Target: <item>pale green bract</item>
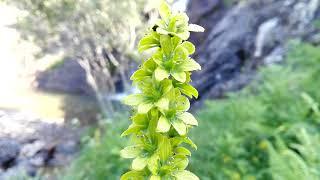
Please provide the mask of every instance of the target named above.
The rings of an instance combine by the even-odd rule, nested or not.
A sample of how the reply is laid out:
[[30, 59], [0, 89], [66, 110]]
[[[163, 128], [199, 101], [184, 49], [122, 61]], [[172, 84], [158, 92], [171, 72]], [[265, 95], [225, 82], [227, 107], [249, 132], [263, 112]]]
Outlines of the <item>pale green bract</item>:
[[123, 101], [124, 104], [132, 106], [134, 114], [131, 119], [132, 123], [127, 130], [122, 133], [122, 136], [131, 136], [132, 141], [132, 145], [124, 148], [119, 154], [124, 158], [129, 158], [133, 159], [130, 171], [121, 176], [121, 180], [141, 180], [145, 179], [152, 180], [198, 180], [198, 177], [186, 169], [188, 165], [191, 153], [188, 147], [197, 148], [195, 144], [187, 137], [188, 131], [193, 127], [198, 125], [198, 121], [191, 113], [187, 112], [191, 106], [188, 98], [198, 97], [198, 91], [190, 84], [191, 80], [191, 72], [197, 70], [201, 70], [201, 66], [196, 61], [190, 57], [195, 51], [195, 47], [191, 42], [187, 41], [190, 35], [190, 31], [199, 32], [205, 31], [200, 25], [188, 24], [189, 18], [185, 13], [173, 13], [164, 1], [159, 8], [159, 13], [161, 17], [144, 37], [140, 40], [138, 48], [140, 52], [150, 49], [155, 49], [154, 53], [148, 60], [144, 61], [140, 68], [130, 77], [133, 83], [140, 91], [140, 93], [129, 95]]

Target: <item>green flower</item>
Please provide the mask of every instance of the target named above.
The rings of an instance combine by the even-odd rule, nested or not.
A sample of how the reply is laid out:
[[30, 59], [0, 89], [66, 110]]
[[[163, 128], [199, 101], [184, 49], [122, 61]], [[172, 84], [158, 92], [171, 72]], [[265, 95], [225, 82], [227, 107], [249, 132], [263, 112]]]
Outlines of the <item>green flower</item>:
[[135, 136], [135, 145], [129, 146], [121, 150], [120, 153], [121, 157], [126, 158], [132, 158], [134, 159], [132, 163], [132, 170], [138, 171], [142, 171], [145, 167], [148, 167], [151, 171], [154, 167], [154, 162], [158, 160], [160, 158], [159, 157], [157, 153], [158, 143], [156, 139], [156, 141], [152, 141], [152, 139], [147, 136]]
[[[169, 100], [166, 95], [173, 88], [172, 83], [169, 79], [164, 81], [151, 83], [153, 84], [149, 86], [142, 86], [141, 84], [141, 88], [142, 92], [137, 94], [133, 94], [126, 97], [123, 101], [124, 104], [136, 107], [138, 114], [145, 114], [149, 112], [153, 107], [158, 108], [161, 110], [165, 110], [169, 108]], [[143, 82], [146, 83], [148, 82], [148, 80], [152, 81], [152, 79], [145, 79], [147, 80]]]
[[161, 47], [167, 47], [157, 51], [152, 57], [154, 61], [159, 66], [155, 70], [155, 80], [160, 81], [171, 76], [176, 80], [183, 83], [187, 81], [187, 72], [197, 70], [201, 70], [201, 66], [195, 61], [188, 56], [195, 52], [195, 48], [193, 44], [187, 41], [181, 43], [176, 39], [180, 39], [163, 35], [160, 37]]
[[186, 135], [188, 125], [189, 126], [197, 126], [198, 124], [197, 120], [194, 117], [191, 113], [185, 112], [189, 109], [190, 105], [189, 101], [185, 96], [181, 95], [180, 91], [177, 89], [175, 89], [171, 91], [170, 95], [167, 96], [170, 100], [169, 107], [168, 109], [161, 112], [162, 114], [159, 119], [158, 121], [157, 128], [157, 132], [165, 133], [169, 132], [171, 126], [177, 131], [179, 135], [183, 136]]
[[132, 145], [125, 148], [120, 153], [122, 157], [134, 159], [132, 163], [132, 170], [122, 175], [120, 180], [138, 180], [142, 179], [157, 180], [165, 179], [170, 180], [198, 180], [198, 177], [189, 171], [185, 170], [189, 162], [188, 158], [192, 154], [184, 145], [188, 145], [196, 149], [196, 145], [187, 137], [187, 133], [190, 128], [198, 125], [196, 118], [188, 111], [190, 107], [190, 103], [188, 98], [198, 97], [198, 92], [194, 87], [190, 85], [191, 79], [191, 71], [200, 70], [201, 66], [189, 56], [195, 52], [195, 46], [190, 42], [186, 41], [190, 35], [190, 31], [203, 31], [202, 27], [196, 25], [188, 24], [189, 19], [185, 13], [172, 13], [166, 3], [162, 3], [159, 11], [162, 19], [157, 21], [156, 25], [141, 40], [138, 47], [140, 52], [153, 48], [155, 50], [153, 54], [150, 58], [143, 62], [142, 66], [130, 77], [134, 85], [139, 89], [139, 93], [130, 95], [123, 100], [124, 104], [132, 106], [135, 114], [131, 117], [132, 122], [128, 129], [123, 132], [122, 136], [130, 136], [132, 141]]
[[177, 13], [172, 13], [169, 6], [167, 4], [163, 3], [160, 7], [159, 9], [159, 13], [161, 17], [162, 18], [157, 21], [155, 28], [156, 26], [156, 30], [159, 34], [166, 35], [177, 36], [183, 40], [187, 40], [188, 39], [190, 35], [190, 31], [197, 32], [204, 32], [204, 28], [200, 26], [192, 24], [188, 24], [189, 20], [188, 16], [184, 13], [179, 12]]

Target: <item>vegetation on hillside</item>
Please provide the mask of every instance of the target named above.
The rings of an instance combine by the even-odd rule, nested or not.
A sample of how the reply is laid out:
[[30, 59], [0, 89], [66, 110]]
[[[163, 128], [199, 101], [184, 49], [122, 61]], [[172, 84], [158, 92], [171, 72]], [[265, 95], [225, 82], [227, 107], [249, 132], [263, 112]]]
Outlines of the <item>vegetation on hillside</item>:
[[[320, 179], [320, 163], [320, 135], [319, 131], [320, 115], [319, 111], [320, 93], [318, 89], [318, 83], [320, 79], [320, 53], [319, 48], [308, 44], [294, 44], [284, 65], [273, 65], [262, 70], [258, 79], [241, 92], [232, 94], [227, 99], [212, 101], [208, 101], [206, 107], [198, 113], [199, 127], [194, 130], [191, 138], [198, 143], [198, 149], [191, 158], [191, 162], [189, 168], [203, 180], [215, 179], [222, 180], [226, 179], [237, 180], [272, 179], [279, 180]], [[120, 156], [118, 151], [125, 146], [118, 136], [126, 126], [125, 120], [116, 119], [101, 138], [93, 138], [81, 154], [68, 173], [68, 177], [77, 177], [74, 179], [117, 179], [127, 169], [128, 165]]]

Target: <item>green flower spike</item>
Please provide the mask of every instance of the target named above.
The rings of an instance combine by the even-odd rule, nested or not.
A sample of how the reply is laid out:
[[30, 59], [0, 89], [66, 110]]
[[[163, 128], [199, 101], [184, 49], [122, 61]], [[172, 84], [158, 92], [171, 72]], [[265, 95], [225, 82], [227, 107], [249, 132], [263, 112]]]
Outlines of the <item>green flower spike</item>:
[[127, 130], [122, 133], [122, 136], [130, 136], [132, 141], [131, 145], [121, 150], [120, 155], [124, 158], [129, 158], [133, 159], [130, 171], [121, 176], [121, 180], [198, 180], [198, 177], [186, 169], [188, 165], [191, 153], [188, 147], [197, 148], [195, 144], [187, 137], [188, 131], [193, 127], [198, 125], [196, 118], [188, 111], [190, 107], [190, 103], [188, 98], [198, 97], [198, 91], [190, 84], [191, 80], [191, 71], [200, 70], [201, 66], [193, 59], [189, 57], [195, 52], [195, 47], [191, 42], [187, 41], [190, 35], [190, 31], [199, 32], [204, 32], [203, 28], [197, 25], [192, 24], [188, 24], [189, 18], [185, 13], [173, 13], [164, 1], [158, 10], [161, 17], [140, 42], [138, 48], [140, 52], [151, 49], [155, 50], [153, 55], [147, 60], [143, 62], [142, 66], [130, 77], [134, 85], [139, 89], [139, 93], [130, 95], [125, 98], [123, 102], [127, 105], [132, 106], [134, 114], [131, 119], [132, 123]]

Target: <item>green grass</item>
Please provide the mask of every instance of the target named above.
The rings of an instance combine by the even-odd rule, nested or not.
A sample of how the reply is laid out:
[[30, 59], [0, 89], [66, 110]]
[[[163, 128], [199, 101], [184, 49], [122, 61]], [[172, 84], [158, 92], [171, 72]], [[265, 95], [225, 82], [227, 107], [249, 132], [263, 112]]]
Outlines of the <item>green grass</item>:
[[[284, 65], [276, 65], [262, 69], [257, 80], [240, 92], [232, 94], [226, 99], [207, 102], [205, 107], [197, 113], [200, 125], [191, 132], [192, 138], [198, 146], [198, 150], [194, 152], [189, 166], [190, 170], [199, 176], [201, 180], [251, 180], [258, 179], [267, 180], [271, 179], [278, 180], [298, 180], [302, 179], [313, 180], [320, 179], [320, 115], [319, 111], [320, 93], [319, 89], [320, 75], [320, 48], [305, 44], [294, 44]], [[89, 180], [112, 179], [118, 179], [121, 174], [126, 171], [130, 161], [120, 159], [119, 154], [120, 149], [125, 146], [126, 142], [125, 138], [120, 138], [120, 134], [128, 124], [128, 120], [120, 117], [108, 126], [105, 134], [96, 133], [85, 146], [78, 159], [74, 162], [64, 179], [84, 179]]]

